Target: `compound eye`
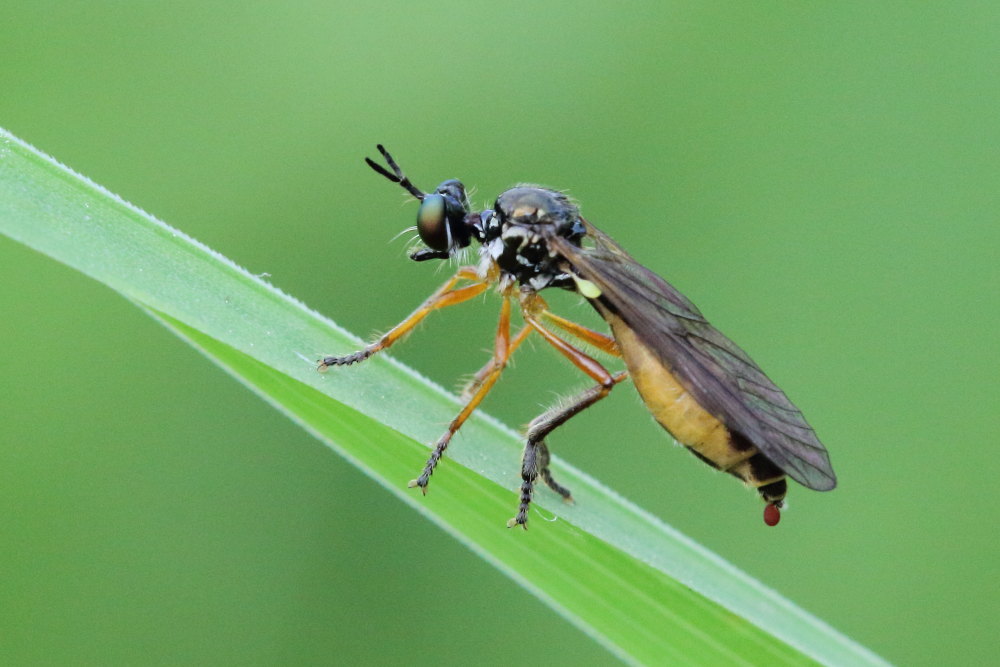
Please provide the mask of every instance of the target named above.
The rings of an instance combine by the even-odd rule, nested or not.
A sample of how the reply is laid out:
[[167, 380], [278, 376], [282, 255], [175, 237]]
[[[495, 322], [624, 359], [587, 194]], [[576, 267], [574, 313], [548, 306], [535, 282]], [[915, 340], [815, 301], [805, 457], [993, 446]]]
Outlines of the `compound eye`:
[[422, 241], [431, 249], [441, 251], [449, 249], [449, 235], [445, 196], [438, 194], [429, 194], [424, 197], [417, 215], [417, 230]]

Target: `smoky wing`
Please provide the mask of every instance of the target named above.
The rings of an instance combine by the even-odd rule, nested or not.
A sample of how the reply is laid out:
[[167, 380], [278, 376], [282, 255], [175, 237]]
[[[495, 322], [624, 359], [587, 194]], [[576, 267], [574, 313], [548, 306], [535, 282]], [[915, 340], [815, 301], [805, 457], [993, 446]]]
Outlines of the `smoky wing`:
[[807, 487], [822, 491], [835, 488], [836, 480], [827, 452], [801, 413], [784, 394], [739, 347], [708, 323], [694, 304], [664, 280], [638, 263], [608, 236], [588, 223], [583, 222], [594, 247], [578, 247], [561, 238], [550, 239], [550, 243], [571, 265], [575, 273], [596, 285], [601, 291], [600, 301], [614, 310], [636, 333], [640, 340], [658, 355], [702, 406], [731, 429], [743, 435], [790, 477]]

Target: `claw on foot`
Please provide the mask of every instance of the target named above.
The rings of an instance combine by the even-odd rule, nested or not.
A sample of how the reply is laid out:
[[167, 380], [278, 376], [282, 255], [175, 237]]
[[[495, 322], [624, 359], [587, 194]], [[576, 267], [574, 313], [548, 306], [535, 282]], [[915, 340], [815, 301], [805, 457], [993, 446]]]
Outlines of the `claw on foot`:
[[413, 479], [408, 482], [407, 487], [412, 488], [419, 487], [421, 490], [423, 495], [427, 495], [427, 483], [421, 484], [419, 479]]

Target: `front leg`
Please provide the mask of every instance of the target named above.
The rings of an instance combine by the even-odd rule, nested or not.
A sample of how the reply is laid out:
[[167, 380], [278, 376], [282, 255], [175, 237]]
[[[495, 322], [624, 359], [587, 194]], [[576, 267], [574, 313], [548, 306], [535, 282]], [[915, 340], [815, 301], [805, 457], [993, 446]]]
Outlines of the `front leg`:
[[[407, 334], [429, 314], [435, 310], [458, 304], [473, 298], [486, 290], [489, 285], [481, 280], [473, 267], [462, 267], [430, 297], [408, 317], [374, 342], [357, 352], [343, 356], [327, 356], [318, 363], [319, 372], [325, 372], [332, 366], [348, 365], [364, 361], [376, 353], [389, 347]], [[473, 281], [473, 284], [458, 288], [454, 286], [461, 280]]]

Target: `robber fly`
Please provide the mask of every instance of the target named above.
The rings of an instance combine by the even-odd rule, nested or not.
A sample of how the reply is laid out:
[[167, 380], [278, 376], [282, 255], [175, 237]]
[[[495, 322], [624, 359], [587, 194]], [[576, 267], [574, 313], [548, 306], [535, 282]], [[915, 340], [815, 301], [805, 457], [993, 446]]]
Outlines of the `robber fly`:
[[[391, 171], [366, 157], [367, 165], [420, 200], [416, 229], [425, 247], [410, 254], [412, 261], [447, 260], [475, 241], [480, 244], [478, 264], [462, 267], [406, 319], [363, 350], [344, 356], [329, 356], [319, 361], [319, 370], [361, 362], [398, 341], [434, 310], [462, 303], [495, 286], [502, 299], [492, 359], [477, 373], [463, 394], [467, 402], [436, 443], [420, 476], [408, 484], [426, 492], [430, 477], [453, 436], [492, 388], [513, 353], [530, 334], [537, 333], [596, 383], [566, 403], [540, 414], [528, 427], [522, 464], [519, 508], [507, 526], [526, 526], [534, 486], [539, 477], [564, 499], [571, 500], [570, 491], [553, 480], [546, 438], [553, 430], [609, 394], [616, 385], [629, 377], [655, 419], [678, 441], [706, 464], [735, 476], [757, 490], [765, 503], [764, 522], [773, 527], [779, 520], [787, 489], [785, 475], [818, 492], [833, 489], [837, 482], [827, 452], [799, 410], [741, 349], [708, 323], [696, 306], [661, 278], [638, 263], [612, 239], [581, 217], [577, 206], [561, 192], [533, 185], [518, 185], [500, 194], [492, 209], [474, 212], [460, 180], [446, 180], [428, 195], [413, 184], [382, 145], [377, 146]], [[610, 337], [553, 314], [539, 293], [547, 287], [575, 291], [590, 303], [610, 327]], [[623, 360], [627, 370], [612, 373], [564, 335]], [[511, 303], [517, 301], [525, 326], [511, 335]]]

